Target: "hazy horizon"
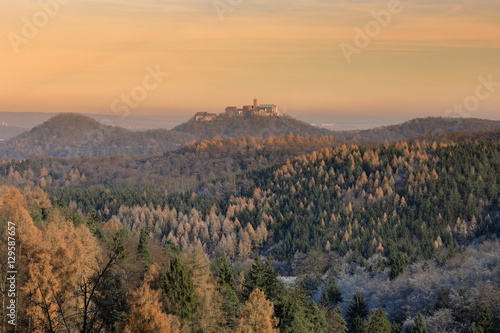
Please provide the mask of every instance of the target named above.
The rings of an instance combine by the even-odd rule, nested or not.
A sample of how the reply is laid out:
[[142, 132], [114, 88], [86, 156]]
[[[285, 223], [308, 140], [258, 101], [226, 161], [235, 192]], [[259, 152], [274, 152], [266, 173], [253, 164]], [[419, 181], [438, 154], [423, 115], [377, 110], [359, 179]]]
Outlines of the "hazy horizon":
[[[286, 115], [316, 126], [338, 131], [349, 130], [359, 130], [370, 129], [382, 126], [397, 125], [416, 118], [424, 118], [422, 117], [414, 117], [410, 118], [403, 116], [397, 116], [390, 118], [382, 118], [375, 115], [366, 117], [362, 119], [345, 115], [339, 117], [317, 114], [310, 114], [306, 115], [296, 114], [288, 114]], [[171, 129], [178, 125], [187, 121], [193, 117], [181, 114], [167, 115], [135, 115], [121, 119], [119, 115], [107, 114], [76, 113], [88, 116], [108, 125], [117, 126], [133, 130], [143, 130], [163, 128], [167, 129]], [[58, 114], [67, 113], [72, 112], [51, 113], [35, 112], [12, 112], [0, 111], [0, 124], [6, 124], [13, 127], [23, 128], [28, 130], [44, 122]], [[495, 117], [491, 118], [481, 118], [483, 119], [496, 120], [500, 121], [500, 117]], [[21, 115], [30, 115], [29, 121]]]

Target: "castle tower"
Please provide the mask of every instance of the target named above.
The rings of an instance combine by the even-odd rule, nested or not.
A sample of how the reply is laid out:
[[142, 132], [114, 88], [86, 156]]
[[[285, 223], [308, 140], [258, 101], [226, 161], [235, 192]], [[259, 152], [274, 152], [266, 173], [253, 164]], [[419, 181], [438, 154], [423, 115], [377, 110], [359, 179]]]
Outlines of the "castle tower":
[[255, 98], [253, 101], [253, 111], [256, 112], [258, 111], [258, 100]]

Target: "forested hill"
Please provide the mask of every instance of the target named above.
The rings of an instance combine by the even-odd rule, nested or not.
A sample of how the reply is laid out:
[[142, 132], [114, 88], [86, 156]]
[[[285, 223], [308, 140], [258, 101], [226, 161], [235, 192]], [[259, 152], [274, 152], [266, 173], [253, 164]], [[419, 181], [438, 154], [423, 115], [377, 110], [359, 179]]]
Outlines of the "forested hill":
[[[344, 256], [351, 251], [361, 258], [369, 258], [378, 253], [394, 261], [394, 275], [410, 262], [448, 255], [445, 251], [452, 251], [460, 244], [482, 236], [500, 234], [499, 225], [500, 213], [499, 190], [500, 151], [498, 142], [466, 142], [452, 145], [421, 142], [410, 145], [405, 142], [374, 147], [340, 146], [302, 155], [278, 165], [233, 176], [223, 177], [207, 183], [196, 191], [167, 197], [151, 189], [117, 188], [113, 189], [91, 188], [75, 188], [51, 189], [51, 195], [65, 204], [76, 203], [85, 211], [96, 209], [107, 219], [115, 215], [116, 219], [133, 230], [146, 224], [158, 239], [172, 238], [182, 247], [188, 245], [187, 240], [199, 241], [211, 254], [223, 253], [227, 256], [243, 259], [264, 245], [279, 259], [291, 258], [297, 253], [307, 253], [311, 251], [334, 251]], [[164, 217], [174, 208], [180, 213], [179, 220]], [[222, 232], [215, 236], [204, 232], [205, 228]], [[167, 206], [164, 212], [157, 210]]]
[[273, 117], [253, 116], [230, 117], [222, 115], [211, 121], [196, 121], [192, 119], [187, 122], [177, 126], [172, 130], [188, 133], [196, 137], [197, 140], [204, 140], [219, 136], [224, 138], [229, 137], [258, 137], [260, 138], [290, 134], [299, 135], [332, 136], [332, 131], [314, 126], [288, 116]]
[[432, 133], [427, 135], [423, 137], [419, 137], [415, 139], [409, 140], [409, 142], [422, 140], [442, 142], [453, 142], [476, 141], [500, 141], [500, 128], [499, 130], [489, 131], [467, 132], [446, 132]]
[[411, 120], [401, 124], [385, 126], [372, 129], [362, 130], [339, 131], [333, 132], [334, 136], [339, 139], [356, 142], [375, 142], [394, 141], [422, 137], [431, 134], [439, 135], [441, 133], [462, 132], [468, 132], [493, 131], [500, 129], [500, 121], [471, 118], [453, 118], [429, 117], [427, 118], [419, 118]]
[[15, 160], [0, 164], [0, 184], [16, 184], [60, 187], [69, 186], [73, 187], [90, 186], [125, 187], [152, 186], [159, 190], [174, 192], [193, 190], [202, 182], [239, 173], [263, 168], [282, 163], [298, 155], [309, 153], [319, 149], [339, 145], [344, 143], [332, 137], [299, 136], [289, 135], [262, 139], [256, 138], [215, 138], [198, 142], [191, 142], [179, 149], [161, 155], [97, 157], [77, 158], [34, 158], [21, 161]]
[[163, 129], [134, 132], [122, 128], [104, 125], [89, 117], [76, 114], [60, 114], [24, 133], [14, 138], [0, 143], [0, 158], [25, 158], [31, 156], [51, 156], [55, 157], [98, 156], [127, 155], [136, 155], [160, 153], [176, 149], [188, 142], [193, 140], [192, 136], [186, 133], [175, 132]]

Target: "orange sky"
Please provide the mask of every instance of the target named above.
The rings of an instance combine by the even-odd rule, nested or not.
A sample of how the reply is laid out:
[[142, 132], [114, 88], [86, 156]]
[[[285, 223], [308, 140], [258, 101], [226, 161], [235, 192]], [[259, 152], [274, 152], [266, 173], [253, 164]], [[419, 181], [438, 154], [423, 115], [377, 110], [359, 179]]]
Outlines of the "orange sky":
[[[500, 2], [496, 0], [441, 0], [401, 1], [402, 12], [391, 15], [391, 22], [370, 39], [371, 43], [352, 56], [352, 62], [348, 63], [339, 46], [342, 42], [354, 45], [355, 27], [363, 28], [374, 19], [369, 12], [387, 9], [388, 1], [308, 0], [184, 0], [3, 0], [0, 21], [0, 111], [80, 112], [109, 114], [124, 104], [122, 97], [135, 91], [140, 98], [129, 102], [127, 114], [138, 116], [142, 114], [189, 115], [196, 111], [220, 112], [228, 105], [250, 104], [255, 96], [263, 103], [277, 103], [283, 111], [294, 115], [323, 114], [333, 117], [342, 115], [391, 117], [440, 116], [455, 104], [475, 95], [479, 76], [500, 82]], [[467, 113], [471, 116], [500, 119], [500, 84]], [[142, 88], [149, 69], [158, 67], [169, 74], [159, 81], [147, 80], [148, 90]], [[23, 18], [32, 24], [34, 17], [40, 20], [38, 31], [34, 36], [23, 35]], [[52, 17], [43, 13], [39, 3], [52, 3]], [[213, 4], [225, 4], [227, 11], [220, 17]], [[16, 51], [12, 40], [18, 42]]]

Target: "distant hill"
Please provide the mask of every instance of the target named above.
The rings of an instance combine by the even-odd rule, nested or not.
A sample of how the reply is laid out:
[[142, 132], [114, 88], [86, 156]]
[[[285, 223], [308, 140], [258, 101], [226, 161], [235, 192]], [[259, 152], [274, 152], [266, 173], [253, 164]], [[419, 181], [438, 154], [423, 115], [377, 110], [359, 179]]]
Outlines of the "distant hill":
[[18, 127], [8, 126], [0, 126], [0, 140], [6, 140], [14, 137], [26, 131], [27, 131], [27, 129]]
[[253, 116], [229, 117], [222, 115], [211, 121], [196, 121], [192, 119], [187, 122], [177, 126], [172, 130], [176, 131], [188, 133], [192, 135], [198, 140], [204, 140], [219, 136], [222, 138], [233, 137], [233, 138], [250, 136], [262, 138], [290, 134], [299, 135], [332, 136], [332, 131], [314, 126], [296, 119], [286, 116], [275, 117]]
[[[89, 117], [76, 114], [61, 114], [11, 139], [8, 135], [15, 135], [16, 128], [10, 131], [10, 127], [0, 127], [0, 131], [8, 140], [0, 141], [0, 158], [26, 158], [32, 156], [61, 157], [78, 157], [157, 154], [175, 150], [194, 140], [209, 140], [215, 137], [228, 138], [253, 137], [264, 138], [292, 134], [296, 135], [329, 136], [339, 140], [364, 143], [375, 143], [428, 137], [437, 139], [452, 140], [456, 135], [451, 133], [458, 133], [467, 140], [479, 135], [496, 137], [495, 131], [500, 130], [500, 121], [477, 119], [447, 118], [422, 118], [411, 120], [401, 124], [387, 126], [366, 130], [340, 131], [332, 131], [314, 126], [287, 116], [277, 117], [250, 116], [238, 117], [217, 116], [213, 121], [196, 121], [192, 119], [176, 127], [172, 130], [161, 129], [142, 131], [131, 131], [120, 127], [104, 125]], [[18, 128], [18, 132], [23, 130]]]
[[422, 137], [431, 134], [436, 134], [448, 132], [469, 132], [492, 131], [500, 129], [500, 121], [470, 118], [452, 118], [430, 117], [428, 118], [419, 118], [411, 120], [401, 124], [386, 126], [365, 130], [337, 131], [332, 133], [336, 138], [349, 141], [362, 142], [375, 142], [394, 141]]
[[162, 129], [137, 132], [130, 131], [122, 128], [104, 125], [89, 117], [76, 114], [61, 114], [55, 116], [42, 124], [16, 137], [0, 143], [0, 158], [25, 158], [31, 156], [69, 157], [84, 156], [138, 155], [160, 153], [176, 149], [193, 139], [192, 135]]
[[298, 135], [333, 136], [337, 139], [360, 143], [392, 141], [419, 138], [432, 134], [436, 135], [455, 132], [467, 132], [471, 133], [500, 130], [500, 121], [470, 118], [444, 118], [440, 117], [418, 118], [400, 124], [384, 126], [365, 130], [333, 131], [317, 127], [290, 117], [268, 117], [256, 116], [234, 117], [219, 116], [211, 121], [196, 121], [192, 119], [187, 122], [177, 126], [173, 130], [181, 132], [186, 132], [192, 135], [198, 140], [210, 139], [216, 136], [224, 137], [238, 137], [253, 136], [262, 138], [272, 136], [276, 136], [291, 133]]
[[447, 132], [431, 133], [421, 137], [419, 137], [409, 140], [409, 142], [415, 142], [424, 140], [429, 141], [433, 141], [446, 143], [453, 142], [457, 143], [467, 141], [467, 142], [482, 141], [500, 141], [500, 129], [492, 131], [463, 132]]
[[[80, 114], [104, 123], [111, 123], [116, 126], [136, 131], [161, 128], [170, 129], [185, 120], [185, 116], [178, 115], [169, 115], [168, 117], [160, 115], [156, 116], [152, 115], [132, 114], [126, 117], [116, 114], [100, 114], [80, 113]], [[59, 113], [31, 112], [10, 112], [0, 111], [0, 122], [6, 122], [10, 126], [24, 128], [26, 131], [45, 122], [58, 114]]]

